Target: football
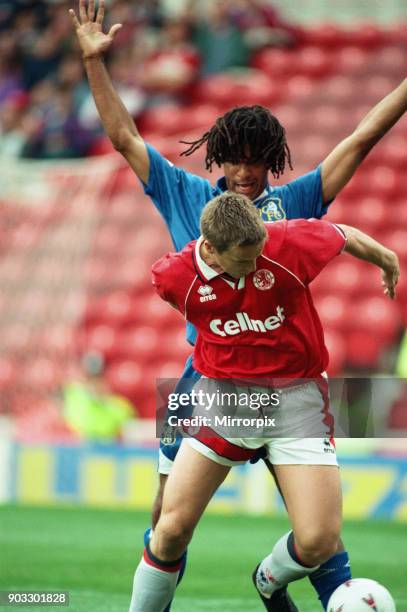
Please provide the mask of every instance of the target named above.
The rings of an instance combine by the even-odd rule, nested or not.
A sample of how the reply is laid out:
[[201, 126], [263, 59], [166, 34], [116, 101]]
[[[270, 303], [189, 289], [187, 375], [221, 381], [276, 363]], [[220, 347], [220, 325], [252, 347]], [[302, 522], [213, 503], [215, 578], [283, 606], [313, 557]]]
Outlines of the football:
[[360, 578], [350, 580], [339, 586], [332, 595], [328, 603], [327, 612], [396, 612], [395, 602], [387, 589], [379, 583], [371, 579]]

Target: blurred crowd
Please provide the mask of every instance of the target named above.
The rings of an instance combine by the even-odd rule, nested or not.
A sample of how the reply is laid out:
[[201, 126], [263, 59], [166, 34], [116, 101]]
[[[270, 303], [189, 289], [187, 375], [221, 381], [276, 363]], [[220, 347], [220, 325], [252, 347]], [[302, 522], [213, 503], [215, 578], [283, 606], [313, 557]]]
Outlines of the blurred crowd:
[[[247, 66], [253, 53], [263, 46], [294, 46], [298, 40], [299, 29], [285, 22], [268, 0], [189, 0], [174, 2], [163, 0], [139, 0], [135, 3], [124, 0], [106, 0], [105, 32], [115, 23], [123, 24], [106, 59], [110, 75], [127, 108], [135, 118], [148, 108], [167, 102], [187, 102], [197, 81], [203, 77], [230, 69]], [[102, 132], [94, 103], [87, 84], [68, 10], [73, 7], [78, 12], [77, 2], [64, 0], [0, 0], [0, 158], [18, 157], [44, 159], [73, 158], [92, 154]]]

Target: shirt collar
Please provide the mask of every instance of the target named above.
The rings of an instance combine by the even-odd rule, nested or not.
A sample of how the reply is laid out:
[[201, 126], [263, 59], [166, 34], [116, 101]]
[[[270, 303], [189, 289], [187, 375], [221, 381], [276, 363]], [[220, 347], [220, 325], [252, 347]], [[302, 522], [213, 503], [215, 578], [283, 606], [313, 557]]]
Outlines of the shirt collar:
[[209, 281], [222, 274], [221, 272], [217, 272], [206, 263], [202, 258], [200, 254], [200, 247], [203, 241], [203, 236], [200, 236], [195, 245], [195, 258], [196, 264], [200, 273], [205, 280]]
[[272, 187], [268, 185], [264, 190], [253, 202], [255, 204], [259, 203], [262, 199], [269, 195], [269, 194], [272, 190]]

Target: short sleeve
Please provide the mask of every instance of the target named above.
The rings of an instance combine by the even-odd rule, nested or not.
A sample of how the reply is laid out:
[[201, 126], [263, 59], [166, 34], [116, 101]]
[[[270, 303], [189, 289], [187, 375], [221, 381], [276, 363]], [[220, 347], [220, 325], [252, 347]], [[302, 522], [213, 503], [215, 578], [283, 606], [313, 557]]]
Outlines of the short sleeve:
[[290, 204], [288, 212], [291, 219], [296, 218], [319, 218], [326, 214], [330, 203], [324, 203], [322, 189], [321, 166], [318, 166], [316, 169], [286, 184], [283, 188], [287, 190]]
[[287, 229], [283, 247], [291, 266], [292, 271], [306, 284], [310, 283], [323, 269], [333, 258], [341, 253], [346, 243], [346, 238], [342, 230], [337, 226], [329, 222], [314, 219], [289, 221], [287, 224]]
[[167, 254], [161, 258], [153, 264], [151, 271], [152, 275], [152, 283], [156, 291], [161, 298], [165, 301], [170, 301], [171, 298], [170, 283], [168, 282], [170, 278], [169, 276], [170, 264], [169, 260], [170, 258], [169, 254]]
[[142, 183], [145, 193], [149, 196], [164, 219], [169, 230], [175, 246], [179, 251], [189, 241], [195, 239], [199, 236], [199, 219], [203, 207], [213, 196], [212, 186], [208, 180], [188, 172], [176, 166], [164, 157], [151, 145], [146, 144], [150, 163], [149, 179], [147, 184]]
[[176, 289], [179, 285], [177, 282], [177, 275], [173, 268], [173, 255], [168, 253], [153, 264], [151, 272], [152, 272], [152, 283], [159, 296], [165, 301], [174, 306], [184, 314], [184, 308], [179, 297], [179, 293]]

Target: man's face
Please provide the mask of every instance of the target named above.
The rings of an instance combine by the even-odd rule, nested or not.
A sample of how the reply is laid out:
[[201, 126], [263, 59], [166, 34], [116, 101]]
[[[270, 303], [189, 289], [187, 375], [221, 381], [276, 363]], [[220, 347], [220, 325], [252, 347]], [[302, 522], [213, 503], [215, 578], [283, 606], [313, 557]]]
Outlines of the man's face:
[[243, 162], [236, 164], [229, 162], [224, 162], [223, 167], [224, 173], [228, 190], [236, 193], [245, 195], [253, 201], [262, 193], [266, 186], [268, 170], [263, 163], [249, 163]]
[[265, 243], [265, 239], [259, 243], [254, 245], [239, 246], [237, 245], [232, 246], [224, 252], [218, 253], [212, 246], [212, 250], [211, 254], [216, 265], [214, 267], [222, 270], [231, 276], [236, 279], [254, 272], [256, 268], [256, 260], [262, 252]]

